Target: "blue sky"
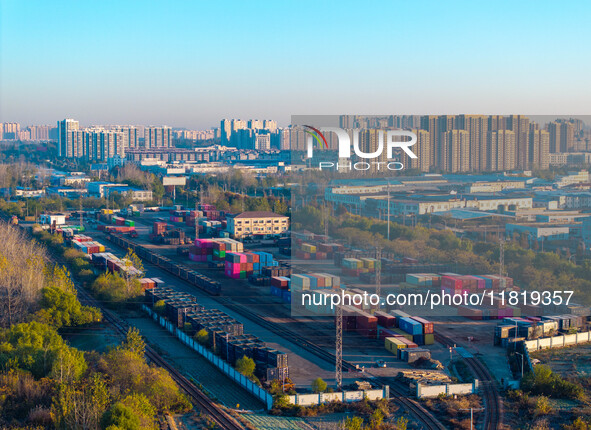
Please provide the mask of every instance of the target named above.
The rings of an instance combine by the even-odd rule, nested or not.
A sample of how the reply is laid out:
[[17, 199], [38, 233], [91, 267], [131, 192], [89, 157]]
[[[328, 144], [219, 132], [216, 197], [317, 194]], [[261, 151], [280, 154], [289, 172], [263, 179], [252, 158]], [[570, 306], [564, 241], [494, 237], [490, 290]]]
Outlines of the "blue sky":
[[107, 123], [162, 124], [193, 128], [217, 126], [221, 118], [273, 118], [286, 125], [291, 114], [500, 113], [551, 114], [586, 114], [591, 96], [589, 43], [591, 39], [591, 2], [497, 1], [378, 1], [374, 2], [284, 1], [255, 2], [205, 1], [68, 1], [0, 0], [0, 121], [55, 124], [59, 118], [74, 117], [85, 125]]

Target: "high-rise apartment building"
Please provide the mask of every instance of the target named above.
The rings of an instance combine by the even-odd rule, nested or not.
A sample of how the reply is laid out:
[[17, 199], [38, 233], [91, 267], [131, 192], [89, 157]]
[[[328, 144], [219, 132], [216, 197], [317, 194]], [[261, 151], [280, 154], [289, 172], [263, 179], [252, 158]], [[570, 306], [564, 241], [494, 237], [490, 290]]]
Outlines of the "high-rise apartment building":
[[506, 130], [512, 130], [515, 134], [515, 157], [516, 167], [522, 169], [529, 169], [530, 156], [529, 152], [530, 148], [529, 135], [529, 118], [522, 115], [511, 115], [506, 118]]
[[555, 121], [548, 123], [547, 128], [549, 133], [550, 145], [549, 149], [550, 153], [554, 153], [563, 152], [560, 147], [561, 143], [561, 125], [558, 121]]
[[418, 129], [413, 129], [412, 131], [417, 137], [417, 142], [413, 147], [413, 151], [418, 158], [411, 158], [404, 154], [405, 158], [402, 162], [407, 167], [418, 170], [422, 172], [429, 172], [431, 167], [430, 164], [432, 147], [431, 149], [430, 135], [429, 131]]
[[79, 129], [79, 122], [72, 119], [66, 119], [57, 122], [58, 130], [58, 157], [74, 158], [74, 146], [72, 141], [72, 137], [70, 132], [75, 131]]
[[442, 171], [457, 172], [466, 172], [470, 170], [470, 141], [468, 131], [455, 129], [447, 131], [441, 134], [440, 157], [440, 166], [438, 166]]
[[545, 130], [540, 130], [534, 122], [530, 126], [529, 140], [530, 142], [530, 153], [531, 161], [530, 159], [531, 168], [536, 169], [548, 169], [550, 164], [549, 165], [550, 158], [549, 156], [550, 140], [549, 132]]
[[488, 162], [487, 149], [487, 135], [489, 124], [488, 116], [480, 115], [457, 115], [455, 122], [455, 128], [467, 131], [469, 135], [470, 161], [470, 170], [477, 171], [485, 170]]
[[167, 126], [149, 126], [144, 128], [144, 144], [145, 148], [149, 149], [154, 148], [168, 148], [172, 147], [172, 129]]
[[511, 130], [502, 130], [500, 129], [496, 131], [488, 131], [488, 137], [489, 163], [488, 170], [493, 171], [498, 171], [515, 169], [516, 165], [515, 160], [516, 147], [515, 142], [515, 132]]
[[111, 127], [111, 131], [122, 132], [124, 135], [125, 142], [124, 147], [127, 148], [135, 148], [139, 147], [139, 140], [138, 131], [137, 127], [130, 125], [118, 125]]
[[270, 150], [271, 148], [271, 134], [269, 133], [255, 133], [255, 148], [253, 149], [260, 150]]

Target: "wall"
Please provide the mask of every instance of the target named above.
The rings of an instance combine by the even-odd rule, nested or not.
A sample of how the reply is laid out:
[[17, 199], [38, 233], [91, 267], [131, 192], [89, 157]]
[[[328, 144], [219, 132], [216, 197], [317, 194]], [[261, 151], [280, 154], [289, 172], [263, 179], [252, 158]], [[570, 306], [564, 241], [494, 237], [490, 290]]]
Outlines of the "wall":
[[456, 384], [434, 385], [429, 385], [417, 384], [416, 394], [417, 398], [428, 398], [437, 397], [442, 394], [451, 396], [452, 395], [463, 395], [475, 393], [479, 388], [478, 380], [476, 380], [471, 384]]
[[534, 351], [542, 349], [558, 348], [584, 343], [591, 342], [591, 331], [567, 335], [561, 335], [548, 338], [544, 338], [526, 341], [524, 342], [525, 348], [529, 351]]
[[366, 398], [370, 400], [376, 400], [384, 398], [389, 398], [389, 387], [385, 386], [383, 389], [379, 389], [362, 391], [348, 391], [331, 393], [309, 394], [301, 394], [288, 396], [290, 404], [305, 406], [315, 405], [337, 401], [340, 402], [353, 402], [362, 400]]

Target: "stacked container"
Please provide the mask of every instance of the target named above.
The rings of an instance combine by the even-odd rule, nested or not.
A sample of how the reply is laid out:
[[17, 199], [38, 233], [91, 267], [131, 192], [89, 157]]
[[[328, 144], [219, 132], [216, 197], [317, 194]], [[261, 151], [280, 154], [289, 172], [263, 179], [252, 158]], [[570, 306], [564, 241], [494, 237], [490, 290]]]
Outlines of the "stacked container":
[[354, 258], [344, 258], [342, 261], [342, 271], [345, 276], [351, 276], [358, 277], [362, 271], [363, 267], [363, 263], [361, 260]]

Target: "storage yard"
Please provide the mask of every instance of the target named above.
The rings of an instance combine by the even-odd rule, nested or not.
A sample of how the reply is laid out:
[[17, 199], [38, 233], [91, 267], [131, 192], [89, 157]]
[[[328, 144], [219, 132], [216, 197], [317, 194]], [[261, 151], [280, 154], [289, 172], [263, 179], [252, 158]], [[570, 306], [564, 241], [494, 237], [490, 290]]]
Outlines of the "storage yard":
[[[424, 264], [409, 258], [397, 259], [388, 254], [378, 258], [332, 243], [321, 237], [308, 237], [300, 242], [284, 237], [271, 241], [245, 242], [226, 237], [222, 220], [201, 220], [204, 211], [175, 210], [165, 218], [162, 212], [135, 214], [132, 219], [106, 213], [99, 214], [99, 223], [83, 228], [62, 228], [66, 244], [87, 254], [97, 270], [125, 273], [135, 270], [123, 257], [130, 248], [143, 260], [145, 272], [140, 282], [145, 295], [144, 303], [152, 309], [156, 303], [164, 303], [165, 318], [191, 337], [204, 329], [207, 334], [206, 347], [231, 366], [244, 355], [255, 361], [255, 374], [263, 383], [292, 381], [299, 394], [309, 392], [311, 382], [319, 376], [334, 387], [335, 308], [322, 299], [336, 292], [351, 296], [375, 292], [376, 274], [380, 272], [382, 294], [435, 291], [454, 296], [468, 293], [518, 291], [511, 278], [490, 274], [459, 274], [447, 265]], [[418, 380], [423, 384], [442, 384], [456, 374], [448, 366], [456, 360], [466, 360], [474, 376], [483, 380], [490, 378], [474, 356], [479, 356], [495, 373], [498, 383], [512, 378], [502, 346], [508, 347], [510, 343], [586, 327], [586, 317], [571, 317], [575, 309], [558, 308], [555, 317], [526, 318], [537, 308], [502, 305], [496, 298], [490, 306], [447, 306], [445, 316], [431, 316], [393, 306], [377, 307], [365, 304], [342, 306], [344, 386], [364, 379], [376, 388], [386, 384], [404, 393]], [[499, 408], [497, 392], [488, 388], [483, 392], [486, 404]], [[312, 301], [299, 309], [290, 305], [306, 292]], [[296, 258], [287, 265], [285, 258], [293, 249]], [[195, 226], [200, 236], [195, 239]]]

